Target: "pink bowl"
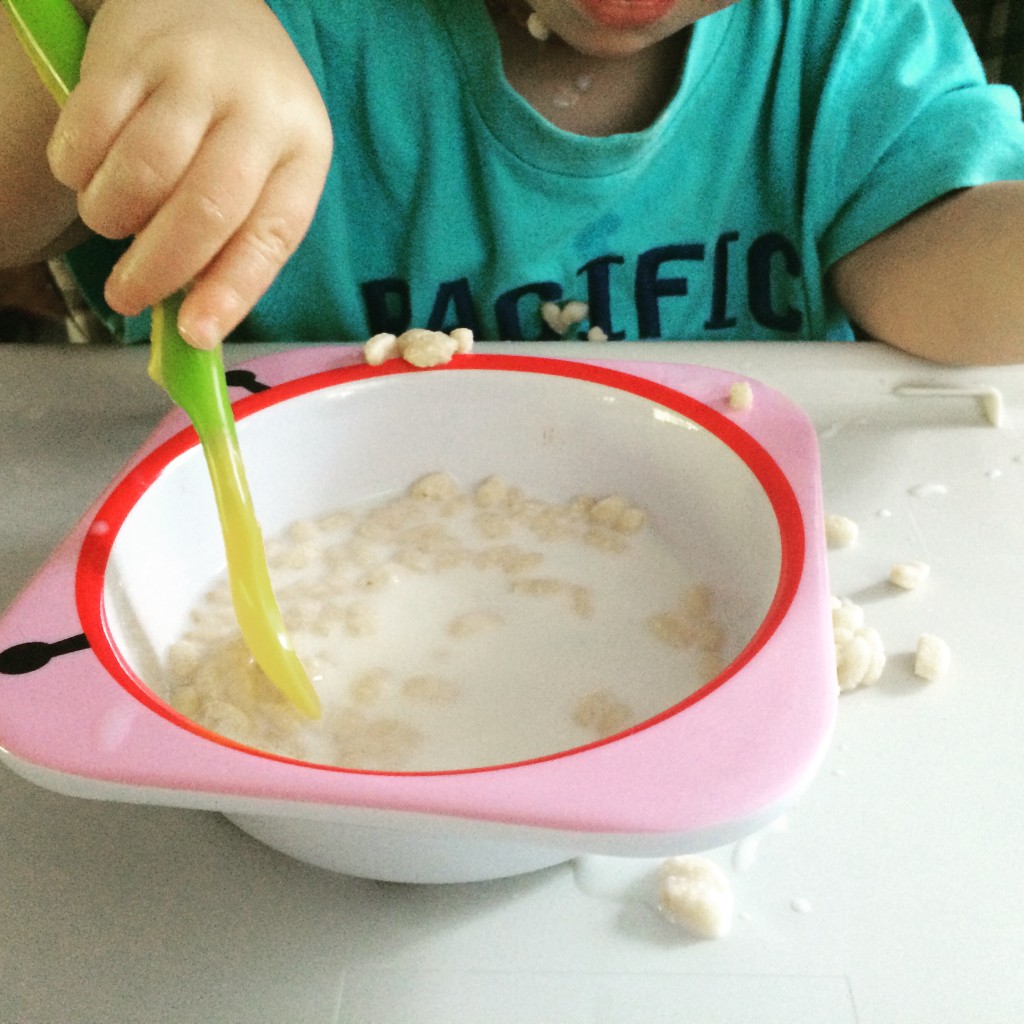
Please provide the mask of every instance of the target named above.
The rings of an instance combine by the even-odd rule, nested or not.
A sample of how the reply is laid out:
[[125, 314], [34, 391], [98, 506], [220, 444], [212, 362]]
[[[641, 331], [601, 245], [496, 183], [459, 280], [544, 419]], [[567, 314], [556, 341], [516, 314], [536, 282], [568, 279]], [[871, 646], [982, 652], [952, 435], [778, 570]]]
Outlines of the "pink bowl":
[[519, 873], [588, 853], [654, 857], [717, 846], [756, 829], [778, 815], [811, 780], [832, 732], [836, 695], [816, 439], [807, 417], [781, 395], [753, 381], [753, 408], [734, 412], [727, 401], [735, 375], [688, 365], [573, 362], [535, 357], [471, 355], [425, 372], [398, 362], [368, 368], [351, 349], [301, 349], [252, 361], [247, 368], [265, 388], [236, 401], [235, 410], [257, 512], [268, 534], [298, 517], [339, 507], [362, 495], [395, 489], [440, 465], [473, 480], [499, 470], [535, 491], [622, 491], [701, 528], [701, 569], [723, 584], [740, 637], [726, 669], [699, 689], [614, 737], [516, 763], [424, 773], [358, 771], [292, 760], [246, 747], [203, 729], [170, 707], [156, 682], [160, 662], [195, 597], [224, 564], [197, 438], [176, 413], [167, 419], [0, 620], [0, 671], [5, 674], [0, 740], [7, 766], [44, 786], [74, 795], [219, 810], [262, 841], [303, 860], [348, 873], [405, 881], [467, 880]]

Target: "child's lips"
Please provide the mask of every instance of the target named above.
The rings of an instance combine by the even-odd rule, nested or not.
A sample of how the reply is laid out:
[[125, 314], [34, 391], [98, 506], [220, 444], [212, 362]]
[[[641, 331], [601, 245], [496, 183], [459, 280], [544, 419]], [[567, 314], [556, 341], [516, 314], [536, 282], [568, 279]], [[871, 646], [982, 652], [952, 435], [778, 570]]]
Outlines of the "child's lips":
[[623, 29], [642, 28], [653, 24], [665, 16], [674, 4], [676, 0], [581, 0], [581, 5], [592, 20], [605, 27]]

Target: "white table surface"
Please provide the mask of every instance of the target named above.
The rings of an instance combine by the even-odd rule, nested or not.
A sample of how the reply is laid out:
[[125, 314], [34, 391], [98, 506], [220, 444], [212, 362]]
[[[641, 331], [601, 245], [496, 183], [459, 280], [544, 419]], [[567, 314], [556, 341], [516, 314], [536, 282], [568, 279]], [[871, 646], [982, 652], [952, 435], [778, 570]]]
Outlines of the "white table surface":
[[[833, 591], [858, 601], [886, 642], [890, 662], [878, 686], [842, 696], [836, 740], [819, 777], [786, 820], [754, 841], [710, 852], [732, 878], [737, 901], [735, 928], [723, 941], [694, 941], [658, 916], [652, 863], [592, 859], [501, 882], [408, 888], [334, 876], [263, 848], [216, 814], [84, 801], [55, 795], [0, 769], [0, 1024], [762, 1024], [1020, 1024], [1024, 1019], [1024, 870], [1024, 368], [953, 370], [930, 366], [873, 345], [662, 345], [546, 346], [537, 354], [700, 363], [743, 372], [781, 390], [806, 409], [820, 436], [826, 511], [850, 515], [862, 528], [857, 546], [829, 554]], [[145, 377], [145, 350], [0, 345], [0, 606], [6, 606], [167, 410], [167, 400]], [[990, 426], [973, 399], [897, 398], [892, 387], [905, 383], [995, 386], [1007, 403], [1004, 427]], [[954, 669], [933, 684], [914, 679], [911, 653], [920, 632], [940, 634], [954, 649]], [[885, 582], [891, 563], [912, 559], [930, 562], [932, 576], [921, 591], [900, 592]], [[273, 349], [237, 347], [228, 351], [229, 364]]]

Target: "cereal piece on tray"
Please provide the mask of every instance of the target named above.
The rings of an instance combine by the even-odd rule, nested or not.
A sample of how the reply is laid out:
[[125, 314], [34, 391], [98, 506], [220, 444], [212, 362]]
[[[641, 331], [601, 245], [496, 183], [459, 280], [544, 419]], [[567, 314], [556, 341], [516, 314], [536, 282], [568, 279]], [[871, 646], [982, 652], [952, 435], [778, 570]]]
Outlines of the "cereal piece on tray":
[[951, 661], [951, 649], [945, 640], [933, 634], [922, 634], [918, 640], [915, 654], [914, 673], [917, 677], [927, 681], [933, 681], [941, 677], [948, 671]]
[[860, 687], [873, 685], [880, 679], [886, 663], [886, 656], [882, 639], [877, 630], [865, 624], [863, 608], [845, 599], [832, 598], [832, 614], [838, 685], [841, 692], [846, 692]]
[[930, 571], [930, 567], [926, 562], [914, 560], [909, 562], [894, 564], [891, 569], [888, 578], [891, 583], [905, 590], [912, 590], [921, 586], [928, 578]]
[[858, 524], [853, 520], [845, 516], [836, 514], [830, 514], [825, 517], [825, 529], [827, 545], [831, 548], [844, 548], [849, 547], [856, 543], [859, 533]]
[[731, 928], [734, 912], [734, 897], [731, 884], [722, 869], [710, 859], [695, 855], [668, 858], [661, 867], [659, 907], [667, 920], [684, 927], [697, 937], [710, 939], [725, 937]]

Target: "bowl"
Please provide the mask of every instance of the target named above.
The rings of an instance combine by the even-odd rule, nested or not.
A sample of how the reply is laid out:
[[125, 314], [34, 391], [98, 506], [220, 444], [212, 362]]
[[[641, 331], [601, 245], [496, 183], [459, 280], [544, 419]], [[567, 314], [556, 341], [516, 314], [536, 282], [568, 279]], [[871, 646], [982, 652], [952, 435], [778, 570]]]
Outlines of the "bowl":
[[[303, 556], [319, 570], [326, 555], [372, 535], [367, 511], [412, 491], [415, 515], [461, 515], [456, 533], [488, 521], [464, 576], [385, 555], [390, 592], [420, 593], [419, 604], [376, 602], [385, 625], [329, 638], [340, 667], [318, 680], [329, 691], [323, 723], [293, 726], [284, 747], [196, 713], [176, 697], [174, 667], [197, 606], [224, 572], [224, 555], [205, 466], [194, 434], [175, 413], [167, 419], [0, 621], [0, 669], [7, 677], [0, 727], [4, 763], [43, 786], [73, 795], [218, 810], [252, 835], [284, 853], [335, 871], [394, 881], [468, 881], [519, 874], [584, 855], [659, 856], [712, 848], [760, 828], [786, 809], [812, 778], [832, 731], [836, 696], [816, 439], [807, 417], [783, 396], [753, 381], [751, 408], [733, 409], [728, 398], [737, 376], [708, 368], [472, 354], [426, 371], [395, 361], [369, 368], [351, 350], [305, 349], [253, 361], [242, 377], [254, 392], [235, 401], [239, 435], [256, 509], [266, 537], [309, 536], [343, 520], [346, 538]], [[493, 501], [495, 488], [532, 514], [529, 539], [512, 541]], [[516, 544], [559, 565], [480, 570], [485, 559]], [[403, 681], [385, 716], [365, 710], [382, 695], [366, 688], [368, 665]], [[552, 522], [552, 508], [577, 525], [570, 540], [538, 536], [536, 521]], [[367, 753], [363, 727], [386, 720], [388, 742]], [[329, 632], [298, 618], [298, 650]], [[714, 608], [694, 640], [693, 609], [711, 594]], [[267, 547], [291, 566], [294, 552], [273, 538]], [[335, 600], [320, 581], [316, 608]], [[575, 544], [556, 557], [544, 544]], [[199, 666], [215, 664], [209, 650], [199, 650]]]

